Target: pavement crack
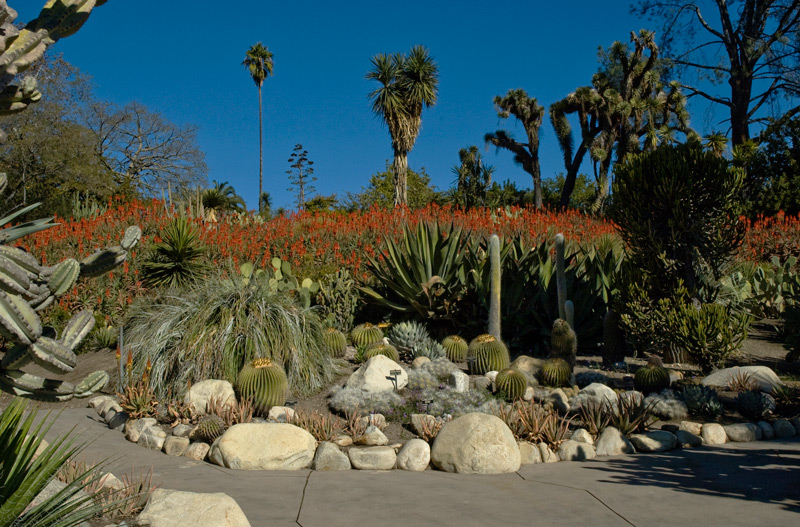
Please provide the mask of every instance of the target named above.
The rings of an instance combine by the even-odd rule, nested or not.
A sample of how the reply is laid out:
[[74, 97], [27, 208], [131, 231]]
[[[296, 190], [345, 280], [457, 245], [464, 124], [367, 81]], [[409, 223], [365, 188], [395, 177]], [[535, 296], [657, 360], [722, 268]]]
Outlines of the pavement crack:
[[608, 505], [602, 500], [590, 491], [585, 489], [583, 490], [597, 501], [611, 512], [627, 523], [629, 525], [636, 527], [635, 525]]
[[298, 512], [296, 517], [295, 522], [298, 526], [303, 527], [299, 520], [305, 500], [306, 492], [310, 479], [311, 475], [313, 474], [313, 470], [309, 470], [306, 479], [302, 492], [300, 504], [298, 508]]

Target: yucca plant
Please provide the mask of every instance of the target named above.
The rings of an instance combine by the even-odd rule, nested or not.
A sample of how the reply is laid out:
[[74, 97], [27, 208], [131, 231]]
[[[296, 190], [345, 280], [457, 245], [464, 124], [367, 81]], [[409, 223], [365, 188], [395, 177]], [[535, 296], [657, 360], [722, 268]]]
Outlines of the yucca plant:
[[202, 259], [205, 253], [205, 248], [201, 242], [199, 230], [186, 217], [179, 217], [173, 219], [163, 230], [160, 234], [162, 241], [154, 245], [151, 253], [142, 264], [143, 280], [145, 284], [156, 287], [172, 287], [186, 284], [208, 270], [208, 266]]

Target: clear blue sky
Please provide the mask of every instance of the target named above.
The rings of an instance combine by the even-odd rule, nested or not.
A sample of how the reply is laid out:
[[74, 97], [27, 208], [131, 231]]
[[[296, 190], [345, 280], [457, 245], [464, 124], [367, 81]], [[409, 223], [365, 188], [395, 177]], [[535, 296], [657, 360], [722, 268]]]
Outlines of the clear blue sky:
[[[458, 161], [458, 149], [474, 144], [484, 150], [483, 135], [502, 127], [523, 138], [523, 127], [497, 117], [491, 99], [511, 89], [522, 88], [546, 106], [588, 83], [597, 69], [596, 50], [617, 40], [627, 41], [630, 31], [644, 28], [645, 22], [628, 14], [629, 1], [469, 1], [339, 2], [317, 1], [271, 2], [248, 0], [224, 2], [201, 0], [112, 0], [95, 10], [81, 31], [53, 46], [70, 62], [94, 78], [97, 96], [121, 104], [136, 100], [176, 122], [199, 125], [199, 145], [205, 151], [210, 180], [229, 181], [246, 200], [249, 208], [255, 208], [258, 185], [257, 89], [241, 63], [249, 46], [260, 40], [274, 55], [274, 75], [264, 83], [264, 187], [272, 194], [274, 207], [291, 207], [293, 199], [285, 171], [294, 145], [301, 142], [315, 164], [318, 194], [336, 193], [340, 198], [365, 186], [371, 174], [382, 170], [392, 155], [388, 130], [372, 113], [367, 95], [374, 86], [364, 78], [374, 54], [408, 51], [415, 44], [427, 45], [440, 68], [439, 104], [423, 112], [421, 132], [408, 160], [411, 169], [425, 168], [438, 188], [447, 189], [454, 180], [450, 170]], [[484, 160], [496, 167], [495, 180], [511, 179], [521, 187], [532, 187], [531, 178], [512, 162], [510, 153], [489, 149]], [[542, 126], [540, 154], [543, 178], [563, 170], [562, 158], [548, 120]], [[36, 17], [45, 0], [11, 0], [22, 22]], [[701, 115], [696, 115], [692, 124], [702, 131]]]

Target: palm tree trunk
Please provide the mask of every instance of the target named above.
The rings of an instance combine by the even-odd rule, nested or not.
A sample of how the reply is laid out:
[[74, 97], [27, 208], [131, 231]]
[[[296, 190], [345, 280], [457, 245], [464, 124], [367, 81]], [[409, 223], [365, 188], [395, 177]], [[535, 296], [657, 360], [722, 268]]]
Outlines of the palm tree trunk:
[[259, 106], [259, 177], [258, 206], [258, 210], [260, 213], [262, 209], [261, 198], [263, 190], [263, 136], [262, 113], [262, 104], [261, 85], [258, 86]]
[[394, 206], [407, 205], [407, 152], [395, 150], [394, 155], [393, 165], [395, 189], [394, 190]]

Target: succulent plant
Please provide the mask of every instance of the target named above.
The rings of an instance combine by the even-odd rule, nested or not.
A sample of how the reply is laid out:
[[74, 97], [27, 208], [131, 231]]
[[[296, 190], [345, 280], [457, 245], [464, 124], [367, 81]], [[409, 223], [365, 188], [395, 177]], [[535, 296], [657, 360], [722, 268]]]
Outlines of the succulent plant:
[[461, 371], [457, 366], [446, 358], [442, 357], [426, 363], [419, 369], [429, 374], [441, 381], [446, 381], [454, 371]]
[[480, 375], [484, 374], [489, 371], [499, 371], [510, 366], [510, 359], [508, 350], [504, 343], [496, 339], [493, 335], [487, 334], [482, 334], [471, 341], [468, 348], [467, 356], [470, 368], [470, 373]]
[[446, 352], [443, 346], [432, 338], [426, 338], [424, 341], [413, 349], [414, 358], [421, 357], [425, 357], [433, 360], [446, 357]]
[[212, 414], [201, 417], [196, 426], [192, 432], [192, 439], [198, 439], [211, 445], [218, 437], [222, 436], [225, 431], [225, 424], [223, 419], [219, 416], [215, 414]]
[[393, 325], [388, 332], [387, 336], [391, 344], [397, 348], [403, 360], [409, 362], [414, 359], [416, 349], [429, 339], [429, 335], [427, 330], [424, 325], [415, 321], [399, 322]]
[[253, 360], [251, 364], [246, 364], [239, 373], [236, 385], [240, 400], [251, 399], [256, 413], [260, 415], [266, 415], [272, 406], [282, 406], [286, 400], [288, 389], [288, 381], [284, 368], [269, 358], [261, 357]]
[[323, 344], [325, 349], [331, 356], [339, 358], [343, 357], [345, 353], [347, 344], [345, 335], [337, 329], [333, 327], [328, 327], [323, 334]]
[[463, 338], [457, 335], [452, 335], [444, 338], [441, 344], [445, 350], [447, 359], [453, 362], [465, 362], [467, 357], [468, 343]]
[[355, 347], [364, 347], [382, 340], [383, 338], [383, 332], [380, 327], [367, 322], [358, 325], [351, 330], [350, 337]]
[[686, 405], [689, 412], [694, 415], [708, 415], [714, 417], [721, 415], [724, 409], [718, 397], [717, 391], [710, 387], [699, 384], [688, 384], [683, 387], [679, 395]]
[[506, 368], [498, 373], [495, 381], [496, 391], [505, 393], [507, 399], [511, 401], [522, 399], [528, 386], [527, 377], [521, 372], [513, 368]]
[[571, 328], [574, 324], [574, 307], [571, 301], [567, 299], [565, 264], [565, 247], [566, 241], [563, 234], [559, 233], [555, 235], [556, 261], [556, 274], [557, 300], [559, 312], [559, 318], [566, 321]]
[[397, 349], [392, 345], [381, 342], [377, 342], [367, 346], [364, 352], [363, 357], [364, 361], [368, 360], [373, 357], [379, 355], [385, 356], [396, 362], [399, 362], [399, 354]]
[[651, 407], [652, 413], [662, 419], [674, 421], [685, 419], [688, 415], [688, 408], [679, 396], [673, 391], [669, 389], [665, 389], [657, 393], [652, 393], [644, 399], [645, 406]]
[[571, 367], [575, 365], [577, 349], [577, 338], [574, 331], [566, 320], [562, 319], [556, 319], [553, 324], [551, 335], [551, 339], [550, 358], [561, 358], [567, 361]]
[[572, 368], [568, 362], [561, 358], [548, 359], [543, 365], [539, 373], [539, 380], [543, 385], [553, 387], [560, 387], [569, 385], [570, 378], [572, 373]]
[[656, 393], [661, 392], [669, 387], [671, 383], [669, 372], [663, 365], [661, 359], [656, 356], [652, 356], [648, 361], [648, 364], [635, 372], [634, 377], [634, 385], [635, 389], [645, 394]]
[[753, 420], [759, 420], [763, 419], [769, 415], [775, 410], [776, 406], [775, 400], [771, 395], [755, 390], [739, 392], [736, 400], [738, 408], [741, 414], [746, 417]]
[[423, 370], [410, 370], [408, 373], [408, 383], [405, 389], [414, 390], [420, 390], [436, 388], [439, 384], [439, 380], [433, 375], [427, 371]]

